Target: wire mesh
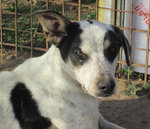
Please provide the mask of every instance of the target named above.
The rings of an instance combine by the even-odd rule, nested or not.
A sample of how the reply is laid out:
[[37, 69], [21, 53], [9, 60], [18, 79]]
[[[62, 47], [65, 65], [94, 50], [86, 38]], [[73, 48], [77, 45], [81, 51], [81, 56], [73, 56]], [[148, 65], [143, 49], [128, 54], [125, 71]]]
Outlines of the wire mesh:
[[[18, 51], [26, 49], [30, 50], [31, 57], [34, 56], [34, 51], [40, 51], [45, 52], [48, 50], [49, 46], [48, 42], [44, 38], [44, 34], [38, 24], [37, 19], [30, 16], [35, 10], [42, 9], [50, 9], [61, 13], [72, 21], [82, 20], [87, 19], [94, 19], [99, 20], [99, 15], [103, 10], [110, 11], [112, 15], [111, 20], [111, 24], [117, 25], [124, 31], [128, 31], [130, 36], [129, 42], [132, 45], [133, 39], [133, 32], [135, 32], [147, 34], [146, 48], [143, 48], [132, 46], [133, 50], [140, 51], [146, 51], [145, 62], [137, 63], [132, 61], [132, 58], [130, 59], [132, 63], [131, 66], [136, 67], [141, 67], [145, 69], [144, 76], [144, 80], [145, 84], [148, 79], [148, 71], [150, 67], [149, 63], [149, 54], [150, 50], [149, 45], [149, 37], [150, 29], [149, 31], [150, 25], [149, 21], [150, 11], [150, 4], [149, 7], [149, 13], [145, 12], [141, 12], [133, 11], [133, 0], [130, 0], [131, 7], [129, 11], [123, 8], [125, 4], [125, 0], [110, 0], [112, 3], [111, 7], [107, 7], [99, 4], [101, 2], [105, 2], [105, 0], [94, 0], [96, 1], [90, 0], [60, 0], [62, 1], [54, 0], [28, 0], [30, 1], [24, 0], [9, 0], [6, 2], [5, 0], [1, 0], [0, 3], [0, 52], [3, 53], [3, 48], [7, 47], [15, 49], [15, 56], [17, 57], [19, 53]], [[136, 14], [143, 15], [148, 17], [148, 29], [146, 30], [133, 27], [133, 15]], [[118, 62], [119, 66], [119, 73], [121, 72], [122, 66], [126, 64], [122, 57], [122, 51], [121, 49]], [[124, 15], [129, 13], [130, 17], [130, 26], [127, 27], [122, 24], [124, 21]], [[132, 68], [128, 67], [128, 72], [127, 79], [130, 80], [130, 72]], [[118, 4], [121, 4], [120, 8], [118, 8]], [[26, 7], [21, 6], [26, 4]], [[26, 3], [20, 3], [26, 1]], [[120, 18], [118, 21], [118, 15]]]

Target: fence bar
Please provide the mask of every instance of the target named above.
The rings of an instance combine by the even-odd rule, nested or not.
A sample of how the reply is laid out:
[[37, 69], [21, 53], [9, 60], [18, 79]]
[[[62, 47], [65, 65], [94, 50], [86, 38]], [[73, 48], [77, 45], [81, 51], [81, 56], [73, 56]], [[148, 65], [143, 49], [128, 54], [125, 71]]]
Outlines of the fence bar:
[[[19, 48], [23, 48], [31, 50], [31, 56], [33, 56], [33, 50], [44, 51], [45, 53], [48, 49], [48, 45], [49, 47], [47, 40], [46, 41], [46, 46], [47, 47], [43, 48], [34, 47], [33, 41], [34, 33], [32, 29], [33, 25], [33, 20], [32, 16], [30, 19], [31, 25], [31, 30], [19, 30], [17, 21], [18, 21], [17, 17], [20, 16], [29, 16], [30, 14], [19, 13], [18, 9], [17, 8], [17, 3], [21, 2], [19, 0], [15, 0], [15, 11], [13, 12], [11, 12], [2, 8], [4, 3], [4, 0], [0, 0], [0, 44], [0, 53], [2, 53], [2, 51], [5, 46], [9, 46], [14, 48], [12, 49], [15, 49], [15, 56], [17, 56], [18, 50]], [[144, 64], [139, 64], [135, 62], [132, 62], [131, 66], [145, 68], [145, 74], [144, 72], [145, 77], [144, 79], [144, 83], [146, 83], [147, 79], [147, 74], [150, 67], [150, 65], [148, 64], [150, 48], [149, 47], [149, 41], [150, 35], [149, 37], [150, 31], [150, 18], [149, 19], [148, 29], [146, 30], [139, 29], [137, 28], [133, 28], [132, 21], [133, 23], [133, 15], [136, 14], [146, 15], [150, 17], [150, 13], [145, 13], [137, 12], [133, 10], [133, 0], [131, 0], [129, 1], [131, 5], [131, 10], [127, 10], [120, 8], [118, 10], [117, 6], [118, 2], [117, 0], [111, 0], [113, 1], [112, 3], [113, 7], [111, 8], [104, 7], [100, 7], [99, 8], [98, 3], [100, 0], [96, 0], [96, 6], [94, 6], [91, 4], [82, 4], [82, 0], [78, 0], [78, 2], [77, 3], [69, 2], [65, 2], [65, 0], [62, 0], [62, 13], [64, 16], [65, 10], [65, 5], [73, 5], [78, 6], [78, 18], [79, 22], [82, 18], [81, 16], [82, 12], [82, 8], [80, 7], [86, 7], [89, 9], [96, 10], [96, 20], [98, 20], [98, 9], [109, 10], [112, 12], [112, 24], [116, 25], [116, 17], [118, 12], [123, 13], [128, 13], [132, 16], [130, 16], [130, 21], [131, 23], [129, 27], [123, 27], [123, 25], [120, 26], [120, 29], [129, 31], [130, 38], [130, 42], [132, 45], [133, 32], [137, 32], [147, 34], [147, 39], [146, 48], [139, 48], [132, 46], [132, 49], [136, 50], [145, 51], [146, 53], [145, 61]], [[15, 28], [11, 28], [7, 27], [9, 23], [7, 25], [6, 23], [4, 24], [2, 19], [4, 16], [2, 15], [6, 15], [8, 14], [13, 15], [13, 18], [15, 15]], [[23, 43], [27, 45], [19, 45], [18, 42], [18, 33], [20, 32], [24, 32], [28, 34], [31, 34], [31, 38]], [[5, 31], [13, 31], [14, 34], [15, 32], [15, 39], [14, 43], [9, 43], [3, 39], [3, 35]], [[38, 1], [43, 1], [47, 4], [43, 5], [47, 8], [45, 9], [49, 9], [50, 2], [58, 4], [57, 3], [57, 1], [51, 0], [40, 0]], [[33, 9], [33, 0], [29, 0], [30, 4], [30, 13], [32, 13]], [[117, 61], [117, 63], [122, 64], [126, 64], [124, 60], [123, 62], [121, 58], [120, 60]], [[130, 76], [129, 75], [130, 71], [130, 67], [128, 67], [128, 80], [130, 80]], [[35, 34], [39, 35], [43, 35], [43, 33], [39, 32], [35, 32]], [[149, 12], [150, 10], [150, 2], [149, 4]], [[77, 21], [75, 20], [71, 20], [72, 22]], [[26, 44], [26, 42], [30, 43], [28, 44]], [[5, 25], [6, 25], [6, 27], [4, 26]]]
[[64, 15], [65, 11], [65, 4], [64, 0], [63, 0], [62, 5], [62, 15]]
[[[4, 9], [3, 14], [6, 14], [15, 15], [15, 12], [12, 12], [5, 10]], [[20, 16], [29, 16], [29, 14], [19, 13], [17, 11], [17, 15]]]
[[[47, 11], [49, 8], [49, 0], [47, 0], [46, 7]], [[48, 50], [48, 41], [46, 37], [46, 50]]]
[[[33, 29], [32, 31], [33, 25], [33, 17], [31, 16], [30, 20], [31, 22], [31, 58], [33, 55]], [[34, 1], [30, 0], [30, 13], [32, 14], [33, 2]]]
[[96, 0], [96, 20], [98, 20], [98, 6], [99, 0]]
[[[95, 6], [91, 5], [88, 5], [82, 4], [82, 7], [87, 7], [93, 9], [91, 8], [95, 9]], [[76, 3], [66, 2], [65, 5], [73, 5], [78, 6], [80, 4]]]
[[[130, 24], [130, 44], [132, 44], [132, 33], [133, 29], [132, 25], [133, 21], [133, 0], [131, 0], [131, 11]], [[130, 81], [130, 65], [128, 68], [128, 81]], [[129, 58], [129, 59], [131, 63], [131, 58]]]
[[[132, 27], [132, 31], [137, 32], [147, 33], [149, 31], [140, 29], [133, 28]], [[130, 32], [130, 28], [128, 27], [119, 27], [120, 29], [125, 30], [129, 30]]]
[[[133, 62], [131, 65], [132, 66], [140, 67], [145, 68], [145, 65], [143, 64], [141, 64]], [[118, 60], [117, 63], [122, 64], [126, 64], [126, 62], [121, 60]]]
[[149, 58], [148, 60], [149, 56], [149, 41], [150, 27], [150, 0], [149, 1], [149, 22], [148, 26], [147, 39], [146, 52], [145, 65], [145, 74], [144, 83], [148, 82], [147, 81], [147, 76], [148, 68], [148, 64]]
[[[122, 10], [123, 9], [125, 9], [125, 1], [124, 0], [118, 1], [117, 2], [117, 10], [118, 8]], [[119, 21], [119, 26], [124, 26], [124, 22], [123, 24], [124, 18], [124, 13], [123, 12], [119, 12]], [[117, 72], [120, 77], [121, 74], [122, 64], [119, 64], [117, 71]], [[122, 60], [123, 56], [122, 57], [123, 53], [123, 48], [121, 48], [119, 52], [119, 60]], [[117, 16], [117, 19], [116, 18], [117, 22], [118, 22], [118, 20], [117, 21], [118, 18]], [[118, 6], [119, 3], [119, 8]], [[124, 6], [123, 7], [123, 5], [124, 5]]]
[[78, 0], [78, 19], [80, 22], [81, 18], [81, 0]]
[[[120, 12], [129, 13], [138, 14], [145, 15], [149, 15], [149, 13], [146, 13], [133, 11], [126, 10], [116, 9], [116, 12]], [[111, 8], [103, 7], [99, 6], [98, 8], [105, 10], [109, 10], [113, 11], [115, 9]]]
[[[138, 12], [134, 11], [124, 10], [119, 9], [115, 9], [116, 13], [117, 12], [131, 13], [135, 14], [148, 15], [150, 14], [148, 13]], [[113, 11], [114, 9], [105, 7], [99, 7], [101, 6], [97, 7], [104, 10], [109, 10]], [[15, 12], [3, 11], [3, 14], [10, 14], [15, 15]], [[82, 3], [82, 7], [95, 8], [94, 6], [83, 5]], [[70, 4], [72, 3], [65, 3], [65, 5], [74, 5], [78, 6], [78, 4], [74, 3]], [[28, 16], [28, 14], [18, 13], [18, 17], [19, 15], [23, 15]]]
[[[2, 0], [0, 0], [0, 21], [1, 31], [0, 29], [1, 35], [1, 46], [0, 44], [1, 48], [0, 46], [0, 52], [2, 55], [3, 51], [3, 34], [2, 21]], [[1, 59], [2, 61], [2, 57], [1, 55]]]
[[116, 25], [116, 2], [118, 1], [114, 0], [113, 1], [113, 24]]
[[46, 5], [46, 9], [49, 9], [49, 0], [47, 0]]
[[[47, 50], [45, 48], [33, 47], [33, 50], [37, 50], [46, 52]], [[9, 43], [3, 43], [3, 46], [15, 47], [15, 44]], [[24, 48], [31, 49], [31, 47], [29, 46], [19, 45], [16, 47], [20, 48]]]
[[[144, 30], [133, 28], [132, 29], [133, 32], [138, 32], [147, 33], [149, 31], [145, 30]], [[3, 27], [2, 29], [5, 30], [10, 30], [15, 31], [15, 29], [11, 28]], [[128, 27], [119, 27], [120, 29], [125, 30], [129, 30], [130, 32], [130, 28]], [[30, 33], [30, 31], [26, 30], [18, 30], [18, 32], [23, 32]], [[43, 33], [37, 32], [35, 33], [43, 35]], [[77, 20], [70, 20], [74, 22], [75, 21]], [[0, 28], [1, 29], [1, 26]]]
[[17, 42], [18, 38], [18, 34], [17, 29], [18, 31], [17, 24], [17, 5], [18, 1], [16, 0], [15, 1], [15, 55], [17, 58], [18, 49], [17, 44], [18, 46], [18, 40]]

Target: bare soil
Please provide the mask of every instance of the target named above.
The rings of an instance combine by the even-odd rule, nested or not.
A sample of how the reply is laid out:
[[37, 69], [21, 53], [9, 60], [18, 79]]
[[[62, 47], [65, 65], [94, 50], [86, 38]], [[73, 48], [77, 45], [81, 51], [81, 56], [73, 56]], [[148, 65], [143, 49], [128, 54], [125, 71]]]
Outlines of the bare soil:
[[[119, 80], [117, 80], [118, 84], [118, 88], [116, 93], [112, 96], [101, 100], [100, 108], [101, 112], [103, 115], [107, 120], [117, 124], [126, 128], [127, 129], [150, 129], [150, 99], [147, 97], [125, 96], [124, 92], [128, 85], [127, 81]], [[27, 59], [30, 56], [26, 52], [22, 54], [23, 55], [16, 58], [15, 56], [14, 58], [14, 51], [4, 51], [3, 54], [0, 55], [0, 72], [6, 70], [10, 71]]]
[[117, 91], [113, 96], [103, 99], [100, 105], [100, 108], [101, 112], [106, 119], [112, 122], [122, 126], [126, 128], [127, 129], [150, 129], [150, 99], [147, 97], [127, 96], [126, 96], [124, 92], [128, 85], [127, 81], [125, 81], [117, 80], [118, 84], [118, 87]]

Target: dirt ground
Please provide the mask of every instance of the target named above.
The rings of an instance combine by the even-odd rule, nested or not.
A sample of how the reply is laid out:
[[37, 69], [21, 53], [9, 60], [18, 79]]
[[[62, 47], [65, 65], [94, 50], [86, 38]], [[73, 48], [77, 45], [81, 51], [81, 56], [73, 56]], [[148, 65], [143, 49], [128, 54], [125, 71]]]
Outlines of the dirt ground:
[[[141, 98], [134, 96], [126, 96], [124, 93], [124, 91], [127, 86], [127, 81], [125, 81], [117, 80], [118, 84], [118, 88], [116, 93], [112, 96], [101, 100], [100, 109], [101, 112], [106, 119], [112, 122], [122, 126], [126, 128], [127, 129], [150, 129], [150, 99], [147, 97], [141, 97]], [[4, 71], [5, 70], [13, 70], [16, 66], [20, 64], [29, 57], [27, 54], [24, 54], [24, 55], [17, 58], [16, 59], [13, 55], [13, 52], [11, 51], [5, 52], [4, 50], [3, 54], [0, 55], [0, 72]]]

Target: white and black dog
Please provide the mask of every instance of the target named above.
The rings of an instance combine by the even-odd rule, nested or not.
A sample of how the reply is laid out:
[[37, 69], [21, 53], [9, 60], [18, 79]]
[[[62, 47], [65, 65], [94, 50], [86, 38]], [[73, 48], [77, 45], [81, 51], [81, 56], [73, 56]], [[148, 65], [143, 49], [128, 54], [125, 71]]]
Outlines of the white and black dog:
[[39, 57], [29, 59], [19, 66], [12, 72], [2, 72], [0, 75], [0, 129], [49, 129], [53, 128], [60, 129], [124, 129], [121, 127], [105, 120], [99, 112], [99, 97], [106, 97], [112, 95], [116, 89], [116, 84], [114, 75], [118, 53], [121, 46], [123, 46], [126, 57], [127, 64], [129, 65], [129, 58], [131, 47], [121, 30], [117, 27], [112, 25], [108, 25], [95, 21], [90, 20], [77, 22], [71, 22], [60, 14], [48, 10], [44, 11], [38, 11], [33, 15], [37, 15], [48, 40], [52, 44], [48, 52]]

